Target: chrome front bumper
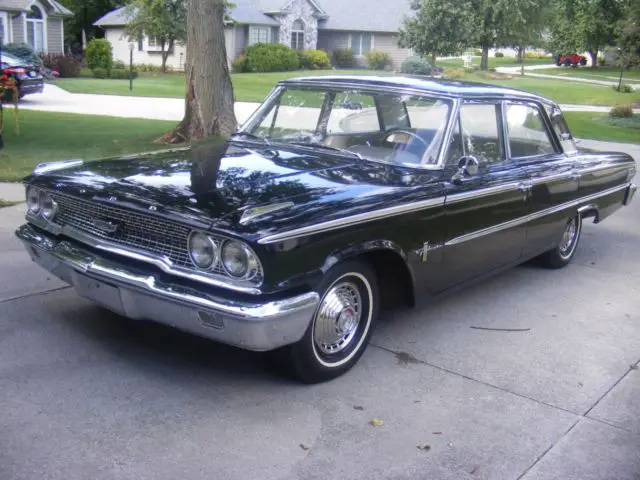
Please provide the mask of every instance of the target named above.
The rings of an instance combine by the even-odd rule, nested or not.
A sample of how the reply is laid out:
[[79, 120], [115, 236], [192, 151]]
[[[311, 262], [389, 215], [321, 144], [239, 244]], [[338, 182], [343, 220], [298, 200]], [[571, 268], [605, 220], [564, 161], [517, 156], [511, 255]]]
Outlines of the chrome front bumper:
[[633, 199], [635, 195], [637, 190], [637, 186], [633, 183], [631, 183], [628, 188], [625, 194], [625, 198], [624, 198], [623, 203], [626, 207], [630, 204]]
[[271, 350], [300, 340], [306, 331], [319, 301], [319, 294], [312, 292], [277, 300], [238, 301], [210, 293], [211, 287], [194, 288], [172, 283], [166, 280], [167, 276], [152, 272], [147, 268], [135, 267], [123, 262], [104, 257], [75, 243], [59, 239], [25, 224], [16, 230], [16, 236], [23, 242], [33, 261], [76, 289], [77, 293], [114, 312], [133, 319], [144, 319], [168, 325], [207, 338], [249, 350], [262, 351]]

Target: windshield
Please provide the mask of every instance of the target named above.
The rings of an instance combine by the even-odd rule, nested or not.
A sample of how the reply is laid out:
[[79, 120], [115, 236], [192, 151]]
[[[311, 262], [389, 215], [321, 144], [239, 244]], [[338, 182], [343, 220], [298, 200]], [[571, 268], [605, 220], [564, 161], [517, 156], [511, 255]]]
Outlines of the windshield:
[[406, 165], [423, 165], [436, 164], [443, 137], [452, 107], [452, 100], [394, 92], [374, 92], [323, 87], [290, 86], [281, 88], [274, 98], [261, 106], [253, 120], [246, 125], [239, 135], [243, 134], [272, 143], [300, 144], [336, 150], [368, 159]]
[[22, 60], [12, 55], [6, 53], [2, 53], [1, 57], [0, 57], [2, 64], [9, 65], [13, 66], [23, 64], [25, 60]]

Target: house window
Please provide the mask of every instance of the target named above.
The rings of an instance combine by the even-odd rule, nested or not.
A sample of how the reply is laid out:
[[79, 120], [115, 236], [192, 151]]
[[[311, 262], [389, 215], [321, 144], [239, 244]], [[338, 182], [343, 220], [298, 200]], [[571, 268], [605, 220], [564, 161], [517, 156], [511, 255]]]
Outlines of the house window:
[[297, 20], [292, 24], [291, 44], [291, 48], [295, 50], [300, 50], [304, 49], [304, 25], [301, 20]]
[[249, 29], [249, 45], [260, 43], [271, 43], [271, 28], [267, 27], [251, 26]]
[[42, 52], [45, 50], [44, 39], [44, 18], [42, 10], [37, 6], [33, 5], [27, 14], [26, 24], [27, 30], [27, 42], [32, 48], [38, 52]]
[[158, 41], [156, 37], [149, 37], [148, 40], [148, 46], [151, 47], [155, 47], [159, 45]]
[[355, 34], [350, 34], [351, 48], [356, 56], [363, 56], [368, 52], [372, 50], [374, 41], [373, 34], [367, 33], [359, 33]]

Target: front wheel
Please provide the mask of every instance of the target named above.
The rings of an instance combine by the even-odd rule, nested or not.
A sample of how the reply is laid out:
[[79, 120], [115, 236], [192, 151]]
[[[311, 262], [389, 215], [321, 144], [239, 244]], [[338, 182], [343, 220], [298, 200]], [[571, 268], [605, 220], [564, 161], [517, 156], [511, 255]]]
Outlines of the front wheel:
[[575, 254], [580, 237], [582, 228], [582, 218], [580, 214], [577, 214], [568, 220], [559, 243], [555, 248], [545, 253], [541, 258], [543, 264], [550, 268], [562, 268], [570, 263]]
[[322, 281], [318, 289], [321, 299], [308, 328], [301, 340], [285, 349], [289, 369], [298, 379], [307, 383], [317, 383], [333, 379], [349, 371], [358, 361], [368, 345], [379, 310], [379, 293], [375, 272], [371, 266], [366, 263], [358, 261], [349, 261], [332, 268]]

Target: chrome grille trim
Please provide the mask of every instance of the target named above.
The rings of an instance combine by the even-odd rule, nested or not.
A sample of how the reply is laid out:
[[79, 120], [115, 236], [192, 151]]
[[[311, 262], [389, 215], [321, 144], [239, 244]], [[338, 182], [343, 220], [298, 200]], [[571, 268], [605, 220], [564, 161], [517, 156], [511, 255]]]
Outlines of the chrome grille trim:
[[[155, 265], [166, 273], [215, 286], [249, 294], [262, 294], [260, 289], [264, 276], [261, 264], [259, 275], [250, 281], [237, 281], [227, 275], [220, 264], [210, 271], [203, 271], [194, 266], [187, 251], [187, 241], [191, 228], [166, 220], [117, 206], [105, 205], [49, 190], [48, 192], [59, 204], [59, 211], [52, 223], [28, 213], [26, 218], [29, 222], [55, 235], [63, 235], [94, 248]], [[93, 221], [97, 218], [102, 218], [121, 223], [120, 231], [115, 234], [109, 234], [96, 228]], [[212, 234], [220, 243], [227, 238]]]

